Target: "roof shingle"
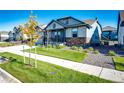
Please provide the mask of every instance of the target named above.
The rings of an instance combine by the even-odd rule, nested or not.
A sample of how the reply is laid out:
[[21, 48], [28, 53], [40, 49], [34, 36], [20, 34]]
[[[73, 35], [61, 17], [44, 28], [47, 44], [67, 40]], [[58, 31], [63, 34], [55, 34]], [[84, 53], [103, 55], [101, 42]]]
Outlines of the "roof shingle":
[[124, 10], [121, 10], [120, 13], [120, 20], [123, 21], [124, 21]]
[[90, 19], [82, 21], [85, 22], [87, 24], [91, 25], [95, 22], [97, 21], [95, 20]]
[[115, 27], [107, 26], [103, 28], [103, 31], [117, 31], [117, 29]]

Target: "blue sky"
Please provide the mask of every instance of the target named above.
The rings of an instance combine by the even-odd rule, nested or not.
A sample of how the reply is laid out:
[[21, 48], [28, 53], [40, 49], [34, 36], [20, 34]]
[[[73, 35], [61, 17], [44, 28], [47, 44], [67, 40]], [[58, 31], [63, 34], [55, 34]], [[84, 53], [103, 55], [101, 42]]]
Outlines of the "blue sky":
[[[95, 19], [97, 17], [99, 21], [102, 26], [103, 27], [108, 26], [112, 26], [117, 27], [118, 13], [120, 11], [114, 10], [33, 10], [34, 15], [38, 16], [37, 17], [37, 22], [38, 20], [39, 24], [47, 24], [53, 19], [61, 18], [67, 16], [71, 16], [76, 18], [80, 20], [93, 19]], [[14, 26], [18, 26], [19, 24], [23, 24], [27, 22], [28, 18], [29, 18], [30, 10], [0, 10], [0, 31], [10, 31], [12, 30]]]

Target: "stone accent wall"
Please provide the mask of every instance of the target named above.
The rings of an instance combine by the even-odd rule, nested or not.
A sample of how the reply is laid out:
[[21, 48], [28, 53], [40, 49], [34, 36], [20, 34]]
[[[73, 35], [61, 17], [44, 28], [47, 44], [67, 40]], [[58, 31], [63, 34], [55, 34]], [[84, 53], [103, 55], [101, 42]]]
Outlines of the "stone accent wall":
[[78, 38], [66, 38], [66, 44], [70, 46], [77, 45], [75, 46], [80, 46], [86, 44], [86, 40], [88, 40], [84, 37], [80, 37], [82, 38], [76, 37]]

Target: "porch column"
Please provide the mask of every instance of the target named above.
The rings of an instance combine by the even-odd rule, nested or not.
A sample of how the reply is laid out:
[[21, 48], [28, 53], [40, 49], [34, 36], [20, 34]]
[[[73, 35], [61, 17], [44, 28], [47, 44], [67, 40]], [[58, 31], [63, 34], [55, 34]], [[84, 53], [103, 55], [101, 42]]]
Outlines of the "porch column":
[[47, 29], [47, 47], [49, 43], [49, 31]]

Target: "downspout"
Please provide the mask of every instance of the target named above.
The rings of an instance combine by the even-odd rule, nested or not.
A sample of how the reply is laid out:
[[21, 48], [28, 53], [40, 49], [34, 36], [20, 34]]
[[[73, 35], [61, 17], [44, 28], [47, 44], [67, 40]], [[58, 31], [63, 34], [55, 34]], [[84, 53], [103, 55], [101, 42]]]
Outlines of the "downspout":
[[119, 28], [120, 24], [120, 11], [118, 14], [118, 20], [117, 31], [117, 35], [118, 43], [120, 46], [119, 42], [120, 44], [119, 39], [119, 32], [120, 26]]

